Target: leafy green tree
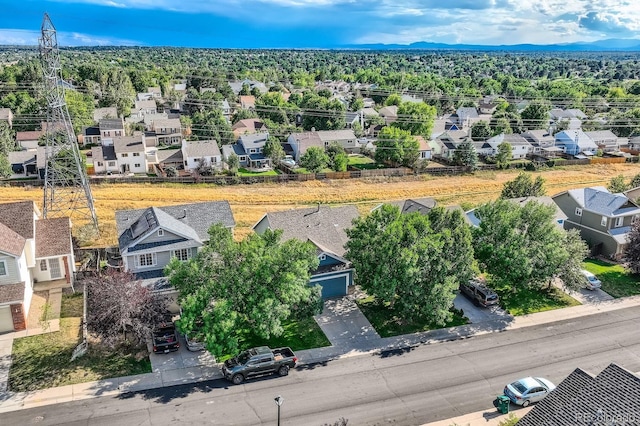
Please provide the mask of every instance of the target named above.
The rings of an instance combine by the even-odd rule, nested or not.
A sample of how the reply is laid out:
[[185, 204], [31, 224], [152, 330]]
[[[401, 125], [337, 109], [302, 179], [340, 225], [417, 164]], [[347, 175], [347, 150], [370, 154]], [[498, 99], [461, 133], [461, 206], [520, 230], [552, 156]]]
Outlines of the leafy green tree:
[[503, 142], [498, 145], [497, 150], [495, 157], [496, 164], [498, 168], [507, 168], [512, 158], [512, 145], [506, 142]]
[[409, 131], [404, 130], [391, 126], [387, 126], [382, 129], [379, 135], [376, 143], [375, 160], [380, 163], [389, 163], [395, 166], [402, 165], [408, 167], [412, 167], [418, 159], [419, 153], [419, 142], [413, 137]]
[[538, 197], [543, 195], [547, 192], [544, 187], [544, 179], [542, 176], [538, 176], [533, 181], [531, 175], [523, 172], [521, 172], [514, 180], [506, 182], [502, 190], [500, 198], [507, 199], [525, 197]]
[[402, 99], [400, 95], [396, 93], [391, 93], [387, 98], [384, 103], [385, 106], [390, 106], [394, 105], [396, 106], [400, 106], [402, 102]]
[[305, 168], [312, 173], [317, 173], [321, 171], [326, 168], [329, 162], [329, 158], [324, 149], [317, 147], [309, 147], [300, 159], [300, 165]]
[[423, 102], [403, 102], [398, 107], [398, 119], [391, 125], [393, 126], [408, 131], [413, 135], [419, 135], [430, 138], [437, 112], [436, 108]]
[[76, 135], [81, 133], [83, 127], [90, 126], [94, 123], [93, 117], [94, 107], [94, 102], [91, 96], [77, 91], [67, 90], [65, 93], [65, 98], [71, 120], [72, 120], [74, 131]]
[[473, 171], [478, 168], [478, 155], [476, 150], [474, 146], [471, 142], [463, 142], [458, 146], [454, 152], [453, 158], [452, 160], [454, 165], [466, 167], [468, 170]]
[[100, 106], [106, 106], [117, 105], [118, 115], [123, 117], [131, 115], [131, 108], [136, 94], [128, 74], [121, 67], [114, 67], [101, 77], [101, 88], [103, 95], [100, 101]]
[[561, 275], [570, 278], [575, 271], [567, 270], [564, 265], [570, 258], [582, 263], [585, 253], [585, 243], [579, 244], [574, 235], [568, 237], [566, 232], [556, 225], [554, 207], [531, 201], [522, 206], [507, 200], [499, 200], [495, 202], [485, 204], [476, 209], [476, 215], [480, 220], [479, 226], [473, 230], [475, 255], [482, 270], [488, 272], [496, 279], [510, 285], [516, 290], [528, 286], [540, 286]]
[[630, 231], [628, 235], [628, 243], [625, 249], [624, 254], [624, 259], [626, 263], [629, 270], [636, 274], [640, 274], [640, 221], [635, 221], [632, 226]]
[[547, 127], [549, 118], [548, 114], [551, 109], [551, 104], [547, 101], [534, 100], [522, 111], [521, 115], [523, 122], [523, 126], [528, 129], [543, 129]]
[[329, 160], [329, 165], [332, 170], [337, 171], [347, 171], [348, 157], [344, 148], [337, 142], [333, 142], [327, 147], [326, 152], [328, 156]]
[[280, 163], [284, 157], [285, 153], [281, 143], [278, 139], [270, 135], [263, 149], [263, 153], [265, 157], [270, 158], [273, 164], [276, 165]]
[[629, 186], [631, 188], [636, 188], [640, 186], [640, 173], [638, 174], [636, 174], [632, 179]]
[[352, 228], [347, 231], [349, 239], [345, 256], [352, 261], [357, 273], [357, 280], [364, 290], [380, 302], [393, 308], [398, 317], [408, 321], [419, 319], [443, 325], [450, 319], [450, 311], [459, 283], [467, 281], [472, 275], [471, 265], [473, 261], [470, 232], [459, 211], [448, 212], [441, 208], [434, 209], [427, 216], [419, 213], [401, 214], [398, 206], [384, 205], [365, 218], [357, 218]]
[[235, 113], [232, 118], [232, 124], [235, 124], [243, 119], [256, 118], [258, 117], [257, 113], [252, 109], [238, 109]]
[[471, 126], [471, 136], [472, 140], [477, 141], [482, 141], [490, 138], [492, 134], [492, 130], [487, 121], [482, 120], [475, 123]]
[[233, 153], [228, 156], [228, 157], [226, 161], [229, 171], [233, 173], [236, 173], [239, 167], [239, 159], [237, 155]]
[[170, 282], [178, 289], [182, 312], [178, 325], [181, 331], [202, 339], [207, 349], [217, 357], [238, 351], [247, 331], [261, 339], [281, 336], [284, 331], [283, 325], [287, 320], [308, 318], [321, 310], [321, 295], [319, 286], [309, 286], [310, 274], [319, 264], [315, 245], [294, 239], [281, 241], [282, 231], [267, 230], [264, 234], [252, 234], [240, 242], [233, 241], [232, 232], [221, 225], [214, 225], [210, 230], [210, 241], [195, 257], [186, 262], [172, 260], [166, 269]]
[[14, 151], [16, 146], [11, 130], [8, 125], [8, 123], [4, 121], [0, 121], [0, 177], [7, 177], [11, 176], [12, 172], [11, 165], [9, 162], [8, 157], [9, 152]]
[[607, 186], [607, 189], [612, 193], [620, 193], [625, 191], [630, 188], [629, 187], [625, 182], [625, 180], [624, 175], [620, 174], [612, 178]]
[[364, 102], [362, 97], [360, 96], [353, 96], [349, 106], [350, 111], [358, 111], [364, 108]]
[[358, 138], [362, 137], [364, 134], [364, 130], [360, 122], [355, 122], [354, 124], [353, 122], [352, 129], [353, 131], [355, 136]]
[[223, 115], [221, 110], [217, 108], [209, 108], [202, 111], [195, 111], [191, 116], [192, 122], [192, 135], [199, 140], [208, 140], [212, 139], [217, 141], [221, 145], [230, 144], [234, 142], [234, 137], [231, 127]]

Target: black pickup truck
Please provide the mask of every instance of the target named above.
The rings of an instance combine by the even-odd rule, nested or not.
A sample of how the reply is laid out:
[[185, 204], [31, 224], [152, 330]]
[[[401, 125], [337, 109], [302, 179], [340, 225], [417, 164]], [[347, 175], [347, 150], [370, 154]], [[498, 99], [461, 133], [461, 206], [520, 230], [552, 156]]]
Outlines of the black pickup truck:
[[179, 350], [179, 345], [180, 347], [177, 331], [173, 322], [166, 322], [157, 325], [152, 331], [153, 349], [153, 353], [167, 353]]
[[289, 347], [274, 349], [264, 346], [250, 349], [241, 353], [237, 356], [226, 361], [222, 368], [222, 372], [225, 378], [235, 384], [241, 384], [246, 379], [257, 376], [276, 373], [282, 376], [288, 375], [290, 369], [296, 366], [297, 358], [292, 350]]

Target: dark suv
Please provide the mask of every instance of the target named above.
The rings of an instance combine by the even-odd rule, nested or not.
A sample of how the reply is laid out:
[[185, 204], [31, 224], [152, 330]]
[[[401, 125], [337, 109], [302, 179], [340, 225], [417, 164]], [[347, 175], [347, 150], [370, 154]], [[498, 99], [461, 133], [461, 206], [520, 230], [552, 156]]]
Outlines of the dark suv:
[[460, 286], [460, 292], [473, 301], [476, 306], [488, 307], [499, 303], [499, 297], [494, 291], [485, 286], [480, 282], [475, 280], [471, 280], [467, 283], [462, 283]]

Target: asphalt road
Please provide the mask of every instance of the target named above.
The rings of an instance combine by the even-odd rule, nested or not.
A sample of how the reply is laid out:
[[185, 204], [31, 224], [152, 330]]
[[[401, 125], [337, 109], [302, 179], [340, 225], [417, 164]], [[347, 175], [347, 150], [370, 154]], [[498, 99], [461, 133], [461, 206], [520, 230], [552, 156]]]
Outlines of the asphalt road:
[[542, 376], [558, 383], [577, 367], [596, 373], [613, 361], [634, 372], [640, 371], [640, 309], [630, 308], [581, 318], [387, 353], [352, 357], [322, 364], [301, 367], [286, 377], [269, 377], [234, 386], [221, 380], [128, 394], [117, 397], [104, 397], [7, 413], [0, 415], [2, 425], [54, 424], [77, 425], [164, 425], [176, 422], [184, 424], [245, 425], [275, 425], [277, 416], [276, 395], [285, 398], [281, 408], [282, 425], [318, 425], [331, 424], [344, 416], [349, 425], [419, 425], [489, 408], [506, 383], [527, 375]]

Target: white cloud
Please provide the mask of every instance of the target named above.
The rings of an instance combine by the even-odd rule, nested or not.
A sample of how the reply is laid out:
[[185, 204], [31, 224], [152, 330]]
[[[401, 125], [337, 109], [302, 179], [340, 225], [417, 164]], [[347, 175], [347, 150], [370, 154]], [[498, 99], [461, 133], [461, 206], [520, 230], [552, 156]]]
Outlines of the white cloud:
[[0, 45], [38, 45], [38, 39], [40, 35], [40, 31], [35, 31], [16, 29], [0, 29]]

